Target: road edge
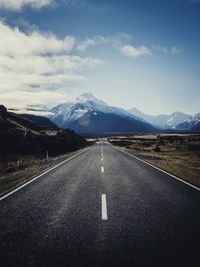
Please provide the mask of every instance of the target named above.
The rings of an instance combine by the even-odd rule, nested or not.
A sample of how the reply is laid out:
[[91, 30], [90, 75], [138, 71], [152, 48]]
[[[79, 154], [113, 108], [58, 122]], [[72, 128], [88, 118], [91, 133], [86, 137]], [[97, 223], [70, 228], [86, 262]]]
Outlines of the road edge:
[[48, 169], [35, 177], [34, 177], [28, 181], [19, 186], [7, 193], [1, 197], [0, 196], [0, 201], [1, 201], [18, 191], [31, 183], [44, 175], [57, 168], [67, 162], [82, 154], [87, 151], [90, 147], [88, 147], [83, 150], [68, 158], [56, 165]]
[[200, 188], [188, 182], [183, 179], [176, 176], [158, 167], [144, 160], [140, 159], [140, 158], [125, 151], [117, 147], [113, 146], [116, 150], [120, 151], [144, 163], [162, 172], [163, 173], [164, 173], [177, 180], [199, 191], [200, 191]]

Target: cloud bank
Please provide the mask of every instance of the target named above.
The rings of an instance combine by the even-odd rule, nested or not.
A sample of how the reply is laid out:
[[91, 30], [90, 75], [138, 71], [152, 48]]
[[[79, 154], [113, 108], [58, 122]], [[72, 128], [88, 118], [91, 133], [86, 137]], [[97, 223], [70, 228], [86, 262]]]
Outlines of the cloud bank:
[[19, 11], [25, 6], [29, 6], [36, 9], [39, 9], [43, 7], [48, 6], [53, 4], [53, 0], [0, 0], [0, 7], [6, 9], [17, 11]]
[[35, 103], [43, 105], [50, 105], [60, 101], [64, 102], [64, 95], [60, 92], [65, 88], [67, 83], [74, 81], [78, 81], [87, 79], [81, 73], [82, 70], [104, 63], [101, 59], [90, 57], [82, 57], [72, 54], [76, 43], [75, 37], [67, 36], [63, 39], [59, 39], [51, 33], [44, 33], [37, 31], [35, 31], [28, 33], [21, 32], [18, 28], [12, 28], [3, 22], [0, 22], [0, 78], [1, 82], [0, 86], [1, 102], [13, 108], [23, 107], [24, 108]]
[[149, 48], [143, 45], [138, 47], [125, 44], [131, 40], [131, 36], [124, 34], [118, 34], [115, 36], [96, 36], [77, 41], [74, 36], [67, 36], [61, 39], [51, 33], [41, 32], [37, 30], [30, 30], [27, 34], [16, 27], [14, 28], [8, 25], [4, 22], [0, 21], [0, 88], [0, 102], [10, 108], [14, 108], [24, 110], [34, 105], [42, 106], [51, 106], [60, 102], [65, 102], [69, 91], [65, 89], [74, 87], [73, 82], [83, 81], [87, 79], [83, 74], [85, 70], [105, 63], [105, 61], [96, 57], [83, 56], [88, 49], [93, 46], [106, 45], [114, 49], [124, 55], [131, 58], [138, 58], [153, 55], [154, 52], [158, 52], [175, 54], [180, 52], [179, 47], [167, 48], [163, 46], [157, 46]]

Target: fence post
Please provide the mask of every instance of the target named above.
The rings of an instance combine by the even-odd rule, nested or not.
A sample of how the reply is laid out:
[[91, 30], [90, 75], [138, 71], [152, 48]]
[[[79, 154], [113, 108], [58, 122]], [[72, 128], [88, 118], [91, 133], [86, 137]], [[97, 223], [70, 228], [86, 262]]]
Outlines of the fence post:
[[46, 152], [46, 160], [48, 163], [49, 160], [48, 149]]

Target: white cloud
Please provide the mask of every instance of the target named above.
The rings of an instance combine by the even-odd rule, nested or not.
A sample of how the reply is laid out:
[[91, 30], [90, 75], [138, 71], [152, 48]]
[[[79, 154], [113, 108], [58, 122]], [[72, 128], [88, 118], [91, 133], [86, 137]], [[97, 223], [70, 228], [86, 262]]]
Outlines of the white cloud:
[[92, 38], [88, 38], [81, 42], [77, 45], [77, 50], [81, 51], [85, 51], [88, 48], [92, 46], [93, 46], [97, 45], [102, 44], [104, 45], [109, 43], [110, 41], [108, 37], [100, 36], [96, 36]]
[[[37, 106], [43, 106], [47, 107], [47, 102], [49, 106], [55, 105], [55, 103], [59, 103], [63, 102], [66, 97], [65, 93], [56, 92], [40, 91], [42, 92], [26, 91], [22, 91], [18, 90], [14, 95], [13, 92], [5, 92], [1, 93], [1, 101], [4, 105], [4, 102], [7, 103], [7, 107], [15, 109], [17, 109], [19, 113], [27, 113], [27, 109], [27, 108], [32, 107], [34, 108], [36, 106], [33, 104], [37, 104]], [[37, 110], [37, 114], [34, 110], [34, 112], [28, 112], [29, 113], [33, 113], [39, 115], [44, 115], [43, 111], [42, 113], [38, 111]]]
[[0, 7], [3, 8], [17, 11], [21, 10], [24, 6], [29, 6], [33, 8], [38, 9], [43, 7], [48, 6], [53, 4], [53, 0], [0, 0]]
[[81, 75], [81, 71], [86, 68], [95, 66], [104, 63], [102, 60], [96, 58], [86, 57], [82, 57], [70, 54], [75, 46], [76, 42], [75, 38], [71, 36], [66, 37], [63, 39], [59, 39], [52, 34], [48, 34], [35, 31], [28, 34], [22, 32], [17, 28], [12, 28], [0, 21], [0, 82], [0, 102], [10, 107], [22, 107], [23, 105], [38, 104], [43, 104], [43, 100], [48, 105], [62, 99], [63, 103], [63, 95], [56, 90], [65, 88], [68, 82], [83, 80], [87, 78]]
[[22, 32], [17, 28], [12, 28], [6, 25], [2, 22], [0, 22], [0, 36], [1, 40], [0, 45], [0, 53], [9, 56], [13, 57], [18, 56], [26, 56], [31, 54], [33, 55], [49, 53], [56, 53], [65, 51], [66, 52], [70, 52], [75, 44], [75, 40], [74, 37], [70, 36], [67, 37], [62, 40], [56, 38], [53, 34], [49, 33], [41, 33], [36, 31], [29, 33], [31, 34], [26, 34]]
[[112, 36], [106, 36], [98, 35], [93, 37], [87, 38], [77, 44], [76, 49], [79, 51], [84, 52], [89, 48], [93, 46], [100, 45], [109, 45], [118, 49], [125, 42], [123, 41], [131, 40], [132, 38], [132, 36], [131, 36], [126, 33], [118, 33]]
[[160, 45], [154, 45], [153, 44], [152, 49], [158, 52], [160, 52], [166, 54], [178, 54], [182, 52], [183, 51], [182, 48], [181, 48], [178, 46], [168, 47]]
[[144, 46], [136, 47], [129, 45], [125, 45], [121, 47], [120, 46], [120, 50], [122, 54], [132, 58], [135, 58], [143, 56], [147, 56], [152, 55], [152, 53], [150, 49], [148, 47]]

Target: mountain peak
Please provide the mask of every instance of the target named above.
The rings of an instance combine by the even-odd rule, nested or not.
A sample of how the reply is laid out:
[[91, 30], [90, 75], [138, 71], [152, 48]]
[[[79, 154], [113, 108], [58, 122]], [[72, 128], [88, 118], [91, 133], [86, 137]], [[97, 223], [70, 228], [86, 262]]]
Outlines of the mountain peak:
[[78, 96], [75, 100], [75, 102], [82, 103], [89, 102], [87, 101], [93, 102], [98, 105], [108, 106], [107, 105], [104, 101], [103, 101], [95, 97], [92, 93], [88, 92], [87, 92], [85, 93], [84, 93]]
[[87, 92], [85, 93], [84, 93], [80, 95], [76, 98], [76, 101], [84, 102], [87, 101], [94, 101], [98, 100], [92, 93], [88, 92]]

